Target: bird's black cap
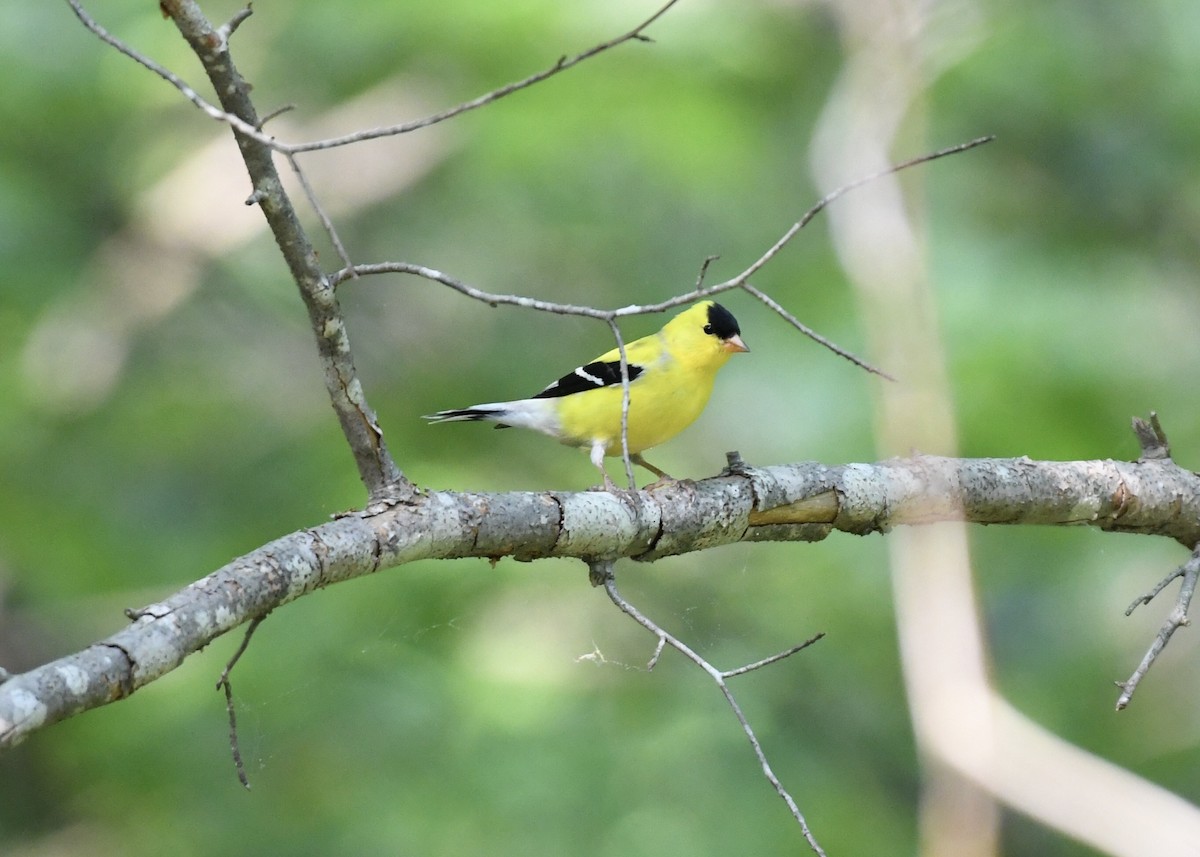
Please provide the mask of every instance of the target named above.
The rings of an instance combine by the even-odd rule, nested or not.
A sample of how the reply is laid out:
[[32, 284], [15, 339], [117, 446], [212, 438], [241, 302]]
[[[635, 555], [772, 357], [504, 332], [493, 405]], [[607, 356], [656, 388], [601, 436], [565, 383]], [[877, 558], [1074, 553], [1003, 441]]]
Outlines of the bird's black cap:
[[708, 308], [708, 323], [705, 327], [705, 332], [716, 336], [721, 340], [726, 340], [735, 335], [740, 335], [740, 330], [737, 320], [728, 310], [718, 303], [712, 302]]

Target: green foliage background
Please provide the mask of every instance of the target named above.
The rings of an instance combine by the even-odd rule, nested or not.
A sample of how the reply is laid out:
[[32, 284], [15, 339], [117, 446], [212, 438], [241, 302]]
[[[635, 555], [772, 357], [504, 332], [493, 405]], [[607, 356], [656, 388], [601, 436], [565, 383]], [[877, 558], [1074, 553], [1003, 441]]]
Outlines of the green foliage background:
[[[711, 855], [798, 852], [798, 830], [763, 780], [725, 704], [703, 676], [671, 656], [645, 673], [653, 641], [612, 609], [577, 562], [416, 564], [319, 593], [269, 618], [233, 677], [252, 792], [241, 790], [229, 758], [224, 703], [212, 684], [239, 640], [225, 638], [134, 698], [51, 728], [0, 759], [0, 848], [7, 854]], [[170, 209], [197, 207], [190, 195], [146, 202], [170, 172], [213, 141], [233, 152], [228, 134], [159, 80], [87, 35], [64, 3], [32, 3], [0, 10], [0, 262], [0, 664], [14, 672], [84, 646], [122, 624], [121, 608], [151, 602], [264, 542], [362, 502], [362, 490], [325, 399], [304, 315], [274, 245], [242, 202], [249, 189], [239, 172], [196, 221], [245, 228], [245, 238], [216, 245], [192, 225], [148, 256], [146, 234]], [[1128, 418], [1158, 409], [1183, 466], [1195, 466], [1200, 439], [1192, 381], [1198, 359], [1200, 13], [1190, 4], [1156, 0], [1131, 11], [1073, 0], [988, 2], [939, 7], [962, 32], [961, 58], [932, 85], [902, 157], [992, 132], [995, 144], [908, 175], [926, 230], [966, 455], [1075, 459], [1137, 456]], [[414, 179], [394, 192], [347, 202], [337, 225], [355, 261], [404, 260], [436, 267], [488, 290], [610, 306], [658, 300], [691, 287], [704, 256], [719, 254], [715, 277], [739, 271], [817, 198], [807, 165], [810, 135], [843, 59], [836, 26], [822, 5], [685, 1], [651, 30], [656, 43], [628, 45], [532, 90], [437, 129], [423, 145], [404, 138], [361, 147], [361, 158], [412, 163]], [[832, 855], [913, 853], [919, 780], [898, 666], [883, 538], [834, 537], [822, 544], [737, 546], [620, 571], [624, 592], [722, 666], [753, 660], [825, 630], [826, 642], [736, 686], [776, 768]], [[1082, 531], [994, 529], [972, 533], [997, 682], [1027, 714], [1066, 737], [1194, 800], [1200, 793], [1200, 674], [1192, 632], [1180, 633], [1128, 712], [1114, 716], [1112, 680], [1128, 675], [1168, 607], [1157, 603], [1126, 620], [1121, 611], [1183, 557], [1175, 545]], [[360, 370], [399, 463], [423, 487], [455, 489], [585, 488], [594, 477], [584, 457], [537, 437], [464, 426], [426, 427], [420, 413], [528, 393], [610, 344], [603, 325], [476, 304], [420, 280], [376, 278], [342, 286]], [[482, 93], [628, 28], [654, 5], [569, 2], [352, 4], [264, 0], [234, 38], [235, 54], [263, 110], [294, 101], [288, 121], [307, 122], [392, 80], [397, 105], [331, 131], [390, 123]], [[754, 352], [727, 367], [706, 415], [652, 459], [677, 476], [712, 475], [732, 448], [754, 463], [873, 460], [868, 380], [742, 296], [728, 299]], [[865, 349], [854, 303], [819, 219], [756, 281], [809, 324], [854, 350]], [[87, 7], [104, 25], [204, 90], [197, 63], [152, 3], [96, 0]], [[1005, 816], [1005, 854], [1082, 855], [1091, 852], [1017, 816]], [[322, 195], [354, 177], [354, 164], [317, 182]], [[238, 7], [225, 1], [204, 7], [218, 21]], [[657, 328], [654, 318], [630, 321], [627, 336]]]

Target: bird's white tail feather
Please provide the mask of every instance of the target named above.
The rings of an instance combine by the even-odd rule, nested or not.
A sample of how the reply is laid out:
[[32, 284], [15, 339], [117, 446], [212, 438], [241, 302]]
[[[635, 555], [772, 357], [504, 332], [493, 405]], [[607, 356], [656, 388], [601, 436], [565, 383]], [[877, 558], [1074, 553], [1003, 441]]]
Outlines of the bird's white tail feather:
[[554, 399], [527, 399], [507, 402], [478, 404], [467, 408], [442, 411], [423, 417], [433, 423], [456, 421], [492, 421], [501, 425], [525, 428], [556, 436], [559, 426], [553, 405]]

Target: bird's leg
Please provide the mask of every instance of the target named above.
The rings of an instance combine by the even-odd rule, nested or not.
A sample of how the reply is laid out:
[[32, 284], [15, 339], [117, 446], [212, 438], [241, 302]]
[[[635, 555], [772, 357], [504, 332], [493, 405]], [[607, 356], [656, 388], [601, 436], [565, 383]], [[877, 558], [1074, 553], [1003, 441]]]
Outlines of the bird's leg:
[[603, 489], [611, 493], [616, 493], [620, 490], [608, 474], [604, 466], [604, 460], [606, 449], [606, 445], [604, 441], [598, 440], [594, 440], [590, 450], [590, 459], [593, 464], [601, 473], [603, 480]]
[[639, 454], [630, 454], [630, 460], [654, 474], [658, 479], [652, 484], [645, 486], [645, 490], [665, 484], [678, 481], [664, 471], [652, 465]]

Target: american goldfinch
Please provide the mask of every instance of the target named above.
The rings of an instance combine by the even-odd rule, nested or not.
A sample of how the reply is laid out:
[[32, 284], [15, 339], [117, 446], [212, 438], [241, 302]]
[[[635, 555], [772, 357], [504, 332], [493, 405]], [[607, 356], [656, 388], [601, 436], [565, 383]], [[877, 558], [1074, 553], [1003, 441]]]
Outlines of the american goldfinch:
[[[629, 382], [629, 407], [627, 423], [627, 442], [631, 460], [665, 480], [669, 475], [646, 462], [640, 453], [675, 436], [695, 420], [707, 404], [718, 371], [734, 353], [750, 351], [741, 338], [737, 321], [727, 309], [713, 301], [702, 301], [674, 317], [660, 331], [625, 346]], [[619, 350], [613, 349], [555, 381], [530, 399], [473, 405], [467, 408], [441, 411], [423, 418], [435, 423], [461, 420], [497, 422], [497, 428], [515, 426], [539, 431], [567, 445], [589, 449], [591, 462], [601, 471], [607, 488], [615, 488], [603, 467], [604, 456], [622, 456], [622, 379]]]

